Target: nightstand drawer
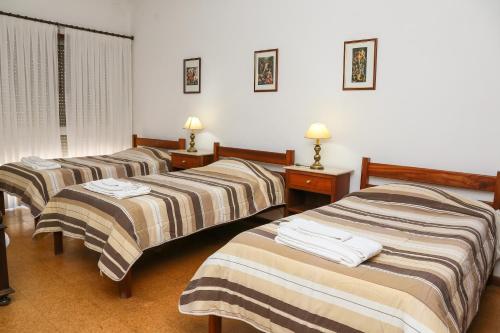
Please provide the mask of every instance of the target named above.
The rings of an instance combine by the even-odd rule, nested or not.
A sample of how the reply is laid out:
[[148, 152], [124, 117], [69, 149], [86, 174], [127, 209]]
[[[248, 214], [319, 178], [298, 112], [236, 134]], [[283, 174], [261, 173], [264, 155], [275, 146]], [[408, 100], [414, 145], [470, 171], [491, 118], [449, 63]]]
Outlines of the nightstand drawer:
[[288, 177], [289, 187], [294, 188], [307, 190], [313, 192], [322, 193], [326, 193], [328, 194], [332, 192], [332, 185], [333, 179], [329, 177], [320, 177], [310, 174], [303, 174], [291, 172]]
[[203, 166], [203, 159], [198, 156], [194, 156], [178, 154], [172, 154], [172, 165], [174, 168], [185, 169], [194, 168]]

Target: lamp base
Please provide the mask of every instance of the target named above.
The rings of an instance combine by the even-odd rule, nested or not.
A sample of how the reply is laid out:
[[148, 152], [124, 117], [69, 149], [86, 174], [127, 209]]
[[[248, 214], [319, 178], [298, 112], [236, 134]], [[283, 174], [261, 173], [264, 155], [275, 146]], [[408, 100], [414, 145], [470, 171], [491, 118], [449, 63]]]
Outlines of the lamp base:
[[193, 131], [190, 135], [190, 139], [189, 148], [188, 147], [187, 152], [197, 152], [197, 150], [195, 146], [195, 135]]
[[315, 161], [310, 167], [310, 169], [319, 170], [323, 170], [324, 168], [322, 164], [320, 162], [321, 157], [320, 155], [321, 147], [319, 143], [319, 139], [317, 139], [316, 142], [314, 149], [315, 151], [314, 159]]
[[318, 162], [313, 163], [310, 167], [310, 169], [317, 170], [323, 170], [324, 168], [324, 166]]

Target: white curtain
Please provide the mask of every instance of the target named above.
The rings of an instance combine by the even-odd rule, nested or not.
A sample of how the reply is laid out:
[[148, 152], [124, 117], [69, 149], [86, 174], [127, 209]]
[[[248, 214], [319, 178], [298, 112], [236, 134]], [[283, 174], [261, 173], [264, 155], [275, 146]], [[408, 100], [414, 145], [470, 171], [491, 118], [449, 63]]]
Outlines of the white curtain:
[[113, 153], [131, 146], [132, 124], [132, 99], [131, 40], [65, 28], [65, 91], [67, 126], [68, 150], [69, 156], [78, 156]]
[[[19, 161], [22, 156], [36, 155], [46, 158], [61, 156], [61, 150], [59, 124], [57, 67], [57, 27], [50, 25], [0, 15], [0, 164]], [[7, 206], [11, 207], [13, 203], [12, 198]]]

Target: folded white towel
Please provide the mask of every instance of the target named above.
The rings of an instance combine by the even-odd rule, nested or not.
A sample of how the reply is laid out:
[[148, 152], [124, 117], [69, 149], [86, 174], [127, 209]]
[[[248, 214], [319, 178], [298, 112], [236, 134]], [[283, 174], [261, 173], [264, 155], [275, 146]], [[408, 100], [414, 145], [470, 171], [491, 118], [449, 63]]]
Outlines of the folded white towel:
[[283, 222], [278, 228], [278, 234], [275, 239], [276, 242], [309, 253], [313, 254], [338, 263], [343, 264], [349, 267], [355, 267], [370, 258], [380, 253], [382, 249], [382, 245], [372, 240], [363, 237], [353, 236], [345, 241], [341, 241], [308, 235], [289, 227], [289, 222]]
[[370, 239], [363, 237], [354, 236], [341, 244], [350, 250], [358, 256], [364, 261], [378, 254], [382, 251], [383, 246], [379, 243]]
[[353, 236], [349, 232], [336, 228], [331, 227], [314, 221], [308, 220], [301, 218], [295, 218], [286, 224], [287, 226], [299, 232], [312, 236], [324, 237], [328, 239], [330, 238], [343, 241], [350, 239]]
[[138, 189], [140, 185], [134, 184], [129, 182], [117, 180], [112, 178], [108, 178], [104, 179], [98, 180], [91, 182], [91, 185], [97, 187], [95, 188], [100, 188], [106, 191], [128, 191]]
[[82, 184], [83, 187], [89, 190], [94, 192], [99, 193], [113, 197], [118, 199], [122, 199], [149, 194], [151, 190], [149, 186], [116, 180], [111, 178], [109, 179], [99, 180], [86, 183]]
[[36, 156], [28, 156], [30, 157], [25, 157], [21, 158], [21, 163], [35, 170], [48, 170], [61, 168], [61, 165], [58, 163], [50, 160], [46, 160]]

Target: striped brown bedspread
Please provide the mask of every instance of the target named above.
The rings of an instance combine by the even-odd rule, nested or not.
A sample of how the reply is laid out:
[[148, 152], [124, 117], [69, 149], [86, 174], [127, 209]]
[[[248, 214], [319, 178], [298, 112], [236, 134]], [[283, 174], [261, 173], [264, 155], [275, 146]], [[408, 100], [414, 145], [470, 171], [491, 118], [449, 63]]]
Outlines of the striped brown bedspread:
[[62, 231], [65, 236], [82, 239], [87, 247], [101, 253], [98, 265], [101, 271], [113, 280], [118, 281], [122, 279], [136, 260], [141, 256], [144, 250], [177, 238], [183, 237], [206, 228], [244, 218], [270, 207], [283, 204], [284, 182], [281, 176], [253, 163], [237, 159], [224, 159], [201, 168], [155, 175], [133, 177], [128, 181], [145, 184], [151, 187], [151, 192], [147, 195], [121, 200], [86, 190], [80, 185], [67, 187], [52, 198], [43, 211], [39, 222], [36, 227], [35, 234]]
[[344, 229], [380, 242], [384, 247], [381, 254], [355, 268], [350, 268], [276, 243], [274, 239], [279, 221], [242, 233], [206, 260], [181, 295], [179, 308], [182, 313], [194, 315], [215, 315], [243, 320], [265, 332], [465, 332], [478, 309], [481, 294], [492, 270], [498, 236], [494, 210], [485, 204], [429, 187], [416, 185], [384, 185], [353, 193], [339, 202], [303, 213], [298, 216]]
[[166, 151], [149, 147], [138, 147], [129, 149], [110, 155], [91, 156], [74, 158], [54, 159], [57, 163], [61, 164], [61, 168], [52, 170], [34, 170], [20, 163], [10, 163], [0, 166], [0, 191], [6, 192], [19, 198], [22, 203], [30, 207], [33, 216], [38, 217], [50, 198], [59, 192], [63, 188], [71, 185], [84, 183], [89, 181], [112, 177], [117, 178], [122, 178], [142, 175], [155, 174], [171, 170], [171, 157]]

